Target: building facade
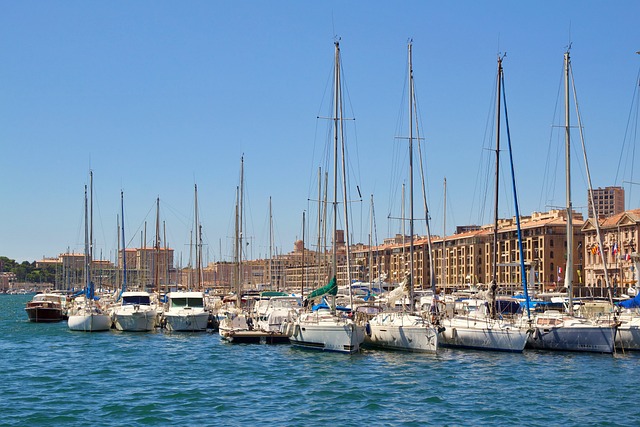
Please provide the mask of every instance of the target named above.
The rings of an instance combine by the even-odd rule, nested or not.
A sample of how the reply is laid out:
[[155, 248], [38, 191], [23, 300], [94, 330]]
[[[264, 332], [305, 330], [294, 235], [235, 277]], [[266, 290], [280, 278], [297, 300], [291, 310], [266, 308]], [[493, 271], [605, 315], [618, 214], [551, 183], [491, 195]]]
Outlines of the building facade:
[[584, 252], [585, 264], [585, 280], [587, 288], [595, 290], [596, 294], [603, 294], [607, 286], [605, 275], [605, 268], [609, 278], [609, 286], [613, 289], [614, 296], [627, 292], [629, 288], [637, 286], [636, 279], [637, 268], [635, 262], [638, 258], [637, 247], [638, 238], [640, 231], [640, 209], [631, 210], [606, 218], [601, 218], [599, 222], [602, 240], [602, 245], [598, 238], [595, 220], [591, 218], [584, 224], [583, 229], [585, 244]]
[[625, 211], [624, 198], [624, 191], [623, 187], [607, 187], [603, 188], [599, 188], [588, 191], [588, 218], [594, 218], [593, 206], [590, 202], [592, 197], [599, 217], [608, 217], [619, 214]]
[[[461, 228], [463, 232], [445, 237], [433, 237], [431, 241], [431, 258], [437, 291], [448, 293], [475, 285], [485, 285], [491, 282], [494, 274], [493, 242], [494, 238], [493, 225], [477, 227]], [[566, 266], [566, 251], [567, 213], [561, 209], [543, 213], [537, 213], [521, 218], [524, 263], [535, 270], [535, 281], [530, 286], [540, 291], [558, 291], [563, 285]], [[374, 278], [381, 273], [387, 274], [388, 280], [397, 283], [401, 280], [409, 269], [409, 237], [396, 236], [371, 250], [373, 256], [369, 255], [369, 249], [354, 250], [354, 258], [362, 264], [365, 278], [372, 272]], [[514, 218], [498, 221], [496, 282], [506, 291], [515, 293], [521, 290], [520, 256], [516, 222]], [[414, 242], [414, 288], [419, 289], [430, 288], [431, 265], [429, 257], [429, 241], [423, 237], [415, 237]], [[583, 241], [581, 229], [584, 223], [581, 215], [573, 212], [574, 260], [573, 283], [582, 284]], [[369, 268], [369, 259], [373, 259], [374, 264]]]

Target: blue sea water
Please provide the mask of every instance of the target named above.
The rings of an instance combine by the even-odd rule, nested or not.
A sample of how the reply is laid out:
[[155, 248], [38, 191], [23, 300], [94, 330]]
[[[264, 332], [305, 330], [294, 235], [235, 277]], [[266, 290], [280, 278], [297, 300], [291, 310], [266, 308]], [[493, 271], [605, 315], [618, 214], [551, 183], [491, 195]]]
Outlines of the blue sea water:
[[28, 322], [24, 307], [30, 296], [0, 295], [0, 426], [115, 426], [130, 425], [153, 426], [252, 426], [257, 425], [290, 426], [392, 426], [514, 426], [612, 426], [637, 426], [640, 421], [638, 382], [634, 370], [639, 368], [640, 354], [602, 355], [527, 351], [522, 354], [445, 350], [433, 355], [365, 350], [353, 356], [300, 350], [287, 345], [252, 345], [224, 343], [217, 334], [100, 332], [86, 333], [69, 331], [66, 323], [40, 324]]

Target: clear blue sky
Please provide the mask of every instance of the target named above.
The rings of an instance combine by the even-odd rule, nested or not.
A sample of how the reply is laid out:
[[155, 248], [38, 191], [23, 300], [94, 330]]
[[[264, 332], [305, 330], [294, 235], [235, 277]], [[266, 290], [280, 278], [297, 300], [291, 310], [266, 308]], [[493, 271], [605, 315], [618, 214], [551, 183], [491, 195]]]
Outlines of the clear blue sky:
[[[355, 118], [349, 154], [355, 180], [365, 201], [352, 207], [354, 240], [366, 242], [369, 228], [369, 195], [374, 194], [378, 241], [400, 229], [386, 217], [399, 215], [399, 148], [406, 79], [408, 39], [413, 38], [414, 70], [425, 146], [429, 199], [434, 234], [443, 233], [443, 178], [447, 178], [447, 234], [457, 225], [491, 222], [492, 209], [480, 205], [479, 179], [490, 140], [497, 53], [507, 52], [504, 64], [510, 123], [522, 214], [562, 205], [564, 179], [553, 162], [559, 152], [551, 129], [558, 116], [563, 54], [569, 41], [594, 186], [606, 186], [634, 180], [629, 170], [618, 169], [640, 63], [640, 3], [636, 1], [451, 1], [320, 1], [174, 1], [3, 1], [0, 8], [0, 255], [28, 262], [70, 250], [83, 251], [83, 189], [90, 169], [94, 170], [96, 257], [114, 259], [121, 188], [125, 195], [127, 246], [140, 246], [140, 233], [147, 220], [147, 242], [153, 242], [156, 196], [161, 200], [161, 220], [166, 223], [168, 245], [176, 249], [177, 263], [187, 264], [189, 236], [193, 215], [193, 185], [198, 184], [201, 221], [210, 259], [229, 258], [233, 232], [234, 202], [241, 154], [245, 155], [248, 257], [264, 256], [268, 247], [268, 199], [273, 197], [274, 243], [280, 253], [291, 251], [295, 239], [302, 237], [302, 211], [313, 221], [316, 176], [326, 123], [316, 117], [326, 115], [335, 36], [340, 36], [350, 115]], [[579, 210], [586, 205], [586, 185], [577, 165], [573, 200]], [[513, 216], [511, 203], [501, 203], [500, 216]], [[555, 193], [543, 188], [556, 180]], [[640, 207], [637, 196], [628, 208]], [[424, 225], [415, 230], [424, 235]]]

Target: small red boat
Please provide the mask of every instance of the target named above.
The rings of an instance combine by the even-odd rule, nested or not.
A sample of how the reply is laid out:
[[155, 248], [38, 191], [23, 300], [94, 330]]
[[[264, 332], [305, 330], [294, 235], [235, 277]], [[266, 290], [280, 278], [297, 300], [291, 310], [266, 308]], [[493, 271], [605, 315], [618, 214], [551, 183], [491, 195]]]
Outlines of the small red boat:
[[27, 303], [25, 310], [31, 322], [57, 322], [67, 319], [67, 301], [66, 296], [58, 293], [41, 293], [35, 295], [32, 300]]

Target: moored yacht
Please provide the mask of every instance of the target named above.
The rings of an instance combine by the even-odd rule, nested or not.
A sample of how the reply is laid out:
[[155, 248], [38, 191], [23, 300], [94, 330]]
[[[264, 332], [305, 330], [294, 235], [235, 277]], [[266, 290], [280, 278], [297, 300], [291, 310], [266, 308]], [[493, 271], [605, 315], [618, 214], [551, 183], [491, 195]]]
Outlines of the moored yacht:
[[46, 292], [37, 294], [26, 305], [25, 309], [30, 322], [58, 322], [67, 318], [67, 300], [66, 296], [59, 293]]
[[142, 332], [155, 330], [157, 314], [155, 305], [151, 301], [151, 295], [145, 291], [127, 291], [121, 294], [121, 303], [114, 308], [112, 316], [114, 325], [117, 330], [124, 331], [133, 331]]
[[202, 292], [188, 291], [176, 291], [167, 293], [167, 301], [163, 317], [166, 329], [170, 331], [188, 331], [193, 332], [206, 331], [209, 318], [209, 312], [205, 310], [204, 299], [204, 295]]

